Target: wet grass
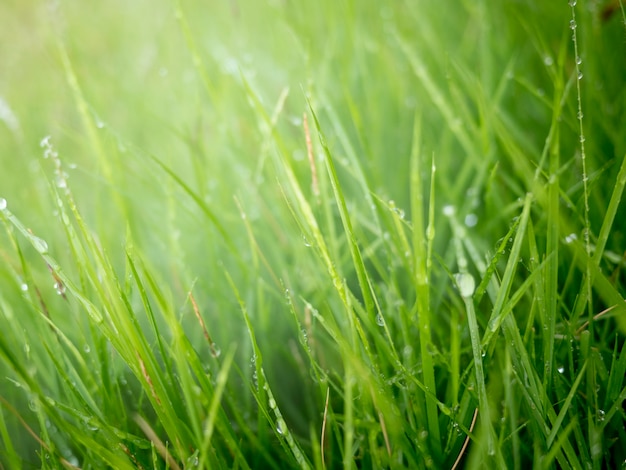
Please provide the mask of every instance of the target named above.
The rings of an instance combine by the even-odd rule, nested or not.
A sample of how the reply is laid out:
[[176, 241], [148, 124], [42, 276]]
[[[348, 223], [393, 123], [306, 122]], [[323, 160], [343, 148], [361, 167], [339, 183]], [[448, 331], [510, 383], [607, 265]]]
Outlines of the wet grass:
[[625, 468], [626, 334], [624, 188], [626, 184], [625, 14], [620, 2], [502, 2], [394, 2], [225, 2], [209, 6], [192, 1], [85, 4], [70, 1], [32, 6], [8, 1], [0, 9], [3, 71], [0, 87], [0, 283], [0, 464], [2, 468], [593, 468]]

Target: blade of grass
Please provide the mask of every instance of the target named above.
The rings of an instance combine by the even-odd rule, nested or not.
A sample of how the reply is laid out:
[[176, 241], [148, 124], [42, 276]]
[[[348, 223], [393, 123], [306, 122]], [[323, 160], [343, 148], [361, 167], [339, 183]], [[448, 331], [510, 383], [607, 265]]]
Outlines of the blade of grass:
[[308, 105], [317, 131], [320, 144], [324, 152], [326, 168], [330, 178], [331, 184], [344, 229], [349, 245], [352, 259], [365, 305], [365, 309], [368, 314], [373, 317], [375, 310], [375, 305], [374, 294], [371, 289], [370, 282], [356, 238], [353, 229], [351, 220], [343, 192], [339, 182], [330, 150], [327, 145], [325, 138], [315, 111], [312, 106], [311, 102], [307, 100]]
[[[430, 257], [428, 248], [432, 243], [431, 230], [426, 233], [424, 225], [424, 192], [420, 174], [422, 149], [421, 136], [421, 116], [417, 114], [414, 121], [410, 168], [411, 194], [411, 211], [413, 228], [412, 237], [413, 251], [414, 281], [416, 297], [415, 315], [412, 320], [417, 321], [420, 335], [420, 346], [424, 385], [429, 392], [436, 396], [437, 392], [431, 351], [433, 347], [430, 326], [433, 320], [430, 303], [429, 272]], [[440, 460], [441, 452], [441, 435], [439, 427], [439, 418], [436, 402], [426, 396], [426, 409], [430, 441], [436, 458]], [[434, 229], [434, 218], [432, 212], [434, 202], [431, 200], [429, 223], [429, 228]], [[434, 182], [431, 182], [431, 196], [434, 186]]]

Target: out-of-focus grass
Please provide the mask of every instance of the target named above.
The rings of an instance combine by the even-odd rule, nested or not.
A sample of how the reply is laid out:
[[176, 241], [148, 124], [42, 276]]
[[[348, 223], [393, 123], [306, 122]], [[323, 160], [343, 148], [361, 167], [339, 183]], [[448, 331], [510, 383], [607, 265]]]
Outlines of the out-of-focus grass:
[[41, 2], [35, 5], [8, 1], [0, 5], [0, 139], [0, 218], [5, 229], [0, 238], [0, 462], [4, 468], [112, 467], [117, 468], [441, 468], [456, 467], [619, 468], [624, 465], [625, 334], [623, 189], [626, 181], [624, 12], [620, 9], [603, 20], [603, 4], [592, 2], [521, 3], [453, 2], [231, 2], [207, 5], [202, 2]]

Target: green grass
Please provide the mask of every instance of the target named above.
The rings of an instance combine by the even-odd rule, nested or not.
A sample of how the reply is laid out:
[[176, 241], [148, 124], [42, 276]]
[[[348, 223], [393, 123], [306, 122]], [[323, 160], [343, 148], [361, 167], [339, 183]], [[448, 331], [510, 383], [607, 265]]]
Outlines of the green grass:
[[0, 5], [0, 58], [0, 389], [0, 468], [268, 468], [564, 468], [583, 469], [626, 468], [626, 275], [626, 211], [622, 200], [626, 179], [626, 13], [621, 2], [498, 2], [252, 1], [12, 2]]

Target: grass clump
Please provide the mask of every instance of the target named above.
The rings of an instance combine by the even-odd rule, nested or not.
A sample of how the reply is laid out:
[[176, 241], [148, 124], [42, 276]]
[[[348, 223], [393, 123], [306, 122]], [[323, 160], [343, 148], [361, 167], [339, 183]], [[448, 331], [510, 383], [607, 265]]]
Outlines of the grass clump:
[[0, 84], [0, 218], [4, 230], [0, 238], [0, 467], [5, 468], [422, 468], [624, 468], [626, 383], [623, 190], [626, 183], [625, 15], [621, 2], [429, 3], [330, 2], [305, 3], [234, 1], [208, 6], [196, 1], [140, 2], [91, 5], [67, 2], [26, 6], [12, 1], [1, 7], [0, 39], [15, 45], [0, 52], [6, 73]]

